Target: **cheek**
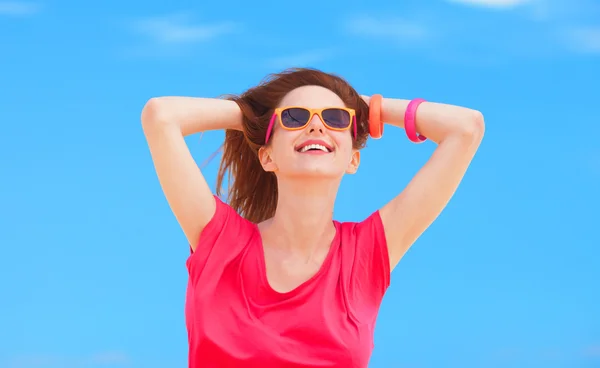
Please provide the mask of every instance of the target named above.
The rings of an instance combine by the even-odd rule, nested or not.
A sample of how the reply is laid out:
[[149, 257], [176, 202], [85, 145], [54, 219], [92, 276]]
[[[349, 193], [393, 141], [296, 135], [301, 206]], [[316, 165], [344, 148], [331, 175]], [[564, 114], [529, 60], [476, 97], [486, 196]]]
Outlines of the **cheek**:
[[335, 136], [333, 137], [335, 141], [336, 145], [340, 151], [346, 153], [350, 155], [352, 151], [353, 147], [353, 139], [350, 133], [348, 132], [336, 132]]
[[283, 130], [276, 133], [271, 142], [271, 147], [272, 151], [273, 159], [278, 160], [284, 160], [290, 156], [294, 153], [294, 139], [293, 132]]

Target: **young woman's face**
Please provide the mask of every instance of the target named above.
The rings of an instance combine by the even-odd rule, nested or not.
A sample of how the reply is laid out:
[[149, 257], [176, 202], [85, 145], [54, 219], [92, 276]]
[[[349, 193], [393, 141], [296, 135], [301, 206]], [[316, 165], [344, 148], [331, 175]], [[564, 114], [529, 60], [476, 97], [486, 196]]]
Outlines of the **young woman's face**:
[[[263, 147], [259, 150], [259, 157], [265, 170], [290, 177], [316, 177], [341, 179], [344, 173], [355, 173], [360, 161], [360, 154], [353, 146], [352, 128], [347, 130], [339, 131], [328, 129], [319, 116], [315, 114], [311, 117], [307, 126], [299, 130], [287, 130], [282, 127], [279, 120], [275, 121], [272, 133], [267, 146]], [[288, 93], [280, 103], [279, 107], [296, 106], [310, 108], [339, 107], [344, 108], [346, 107], [341, 98], [328, 89], [318, 86], [303, 86]], [[312, 149], [302, 149], [308, 144], [312, 144]]]

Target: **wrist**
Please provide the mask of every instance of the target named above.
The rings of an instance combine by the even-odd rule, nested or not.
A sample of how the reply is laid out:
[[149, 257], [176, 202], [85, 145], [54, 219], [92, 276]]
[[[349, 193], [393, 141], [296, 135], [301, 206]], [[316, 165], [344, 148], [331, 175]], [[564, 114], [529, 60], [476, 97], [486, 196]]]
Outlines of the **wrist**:
[[408, 105], [410, 101], [408, 100], [400, 99], [384, 98], [382, 102], [381, 112], [382, 120], [387, 124], [396, 126], [404, 129], [404, 118]]
[[230, 130], [243, 131], [243, 122], [244, 116], [241, 108], [237, 102], [232, 100], [224, 100], [229, 103], [227, 115], [228, 115], [228, 118], [224, 120], [224, 124], [222, 129], [226, 130]]

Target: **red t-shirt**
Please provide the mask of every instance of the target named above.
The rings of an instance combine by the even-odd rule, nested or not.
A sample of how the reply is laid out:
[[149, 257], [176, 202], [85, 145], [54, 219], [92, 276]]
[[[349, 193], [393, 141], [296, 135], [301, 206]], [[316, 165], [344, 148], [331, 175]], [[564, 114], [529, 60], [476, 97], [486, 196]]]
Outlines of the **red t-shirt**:
[[320, 270], [310, 279], [289, 293], [279, 293], [272, 289], [267, 282], [264, 256], [260, 234], [257, 226], [238, 215], [232, 208], [216, 197], [216, 213], [203, 231], [197, 248], [187, 261], [189, 277], [185, 310], [189, 344], [189, 368], [196, 368], [289, 368], [327, 367], [354, 368], [366, 368], [372, 352], [375, 322], [382, 299], [390, 281], [390, 266], [382, 222], [378, 210], [361, 223], [346, 223], [334, 222], [337, 231], [328, 254]]

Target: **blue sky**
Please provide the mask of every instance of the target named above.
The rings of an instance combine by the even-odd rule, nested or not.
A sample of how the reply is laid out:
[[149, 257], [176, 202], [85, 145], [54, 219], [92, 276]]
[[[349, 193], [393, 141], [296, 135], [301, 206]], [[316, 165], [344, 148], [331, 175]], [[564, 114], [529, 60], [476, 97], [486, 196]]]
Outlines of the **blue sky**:
[[[379, 318], [371, 367], [430, 368], [591, 368], [600, 366], [600, 241], [597, 212], [600, 205], [600, 125], [600, 2], [589, 0], [441, 0], [389, 2], [370, 5], [358, 0], [305, 1], [296, 3], [155, 1], [97, 2], [50, 0], [38, 3], [0, 2], [0, 209], [0, 368], [161, 368], [186, 366], [187, 344], [183, 315], [187, 244], [160, 191], [139, 122], [140, 109], [149, 97], [161, 95], [215, 96], [242, 92], [268, 74], [290, 66], [312, 66], [343, 75], [362, 93], [410, 99], [416, 97], [472, 107], [486, 114], [487, 135], [459, 191], [436, 223], [419, 240], [396, 269]], [[345, 179], [335, 208], [338, 220], [361, 220], [397, 194], [433, 151], [433, 144], [411, 145], [401, 130], [388, 127], [382, 140], [368, 142], [359, 174]], [[195, 158], [200, 163], [221, 145], [222, 131], [188, 139]], [[215, 184], [217, 159], [205, 168], [206, 179]]]

